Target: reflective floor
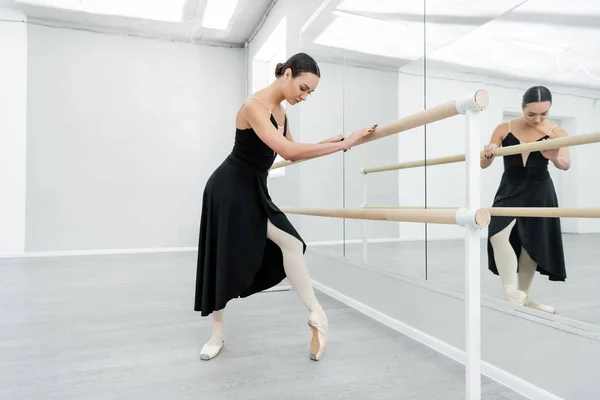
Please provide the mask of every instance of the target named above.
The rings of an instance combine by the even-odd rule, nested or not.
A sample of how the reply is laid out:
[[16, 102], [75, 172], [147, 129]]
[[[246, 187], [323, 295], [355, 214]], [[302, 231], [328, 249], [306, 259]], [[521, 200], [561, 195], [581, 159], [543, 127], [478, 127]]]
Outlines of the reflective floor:
[[[568, 279], [564, 282], [550, 282], [546, 277], [536, 273], [531, 288], [531, 297], [537, 302], [555, 306], [558, 315], [581, 322], [600, 327], [600, 271], [599, 265], [600, 255], [600, 234], [563, 234], [563, 242]], [[387, 270], [413, 277], [425, 279], [425, 242], [396, 242], [394, 243], [368, 243], [368, 264]], [[464, 290], [464, 245], [462, 240], [446, 240], [444, 241], [428, 241], [427, 246], [427, 279], [437, 284]], [[481, 290], [484, 295], [500, 299], [504, 299], [500, 278], [489, 271], [487, 265], [486, 241], [482, 239], [481, 274]], [[346, 257], [354, 261], [362, 261], [362, 244], [346, 244], [345, 249]], [[339, 256], [343, 254], [342, 246], [318, 246], [318, 250]]]
[[[36, 259], [0, 260], [0, 399], [197, 399], [465, 399], [464, 369], [462, 365], [320, 293], [318, 297], [330, 316], [330, 339], [326, 354], [319, 363], [308, 358], [309, 330], [306, 324], [307, 312], [294, 291], [262, 293], [249, 298], [230, 302], [225, 314], [226, 346], [218, 357], [208, 362], [199, 361], [199, 349], [210, 333], [210, 320], [192, 311], [195, 270], [195, 253], [73, 257]], [[482, 381], [482, 399], [524, 399], [519, 395], [484, 377]]]

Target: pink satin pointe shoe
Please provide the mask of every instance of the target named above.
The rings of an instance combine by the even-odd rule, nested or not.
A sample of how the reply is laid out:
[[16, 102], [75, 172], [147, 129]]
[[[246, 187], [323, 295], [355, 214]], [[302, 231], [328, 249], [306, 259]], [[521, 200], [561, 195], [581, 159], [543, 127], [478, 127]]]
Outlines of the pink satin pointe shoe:
[[519, 305], [524, 306], [528, 298], [527, 293], [524, 292], [519, 290], [512, 290], [514, 291], [509, 291], [505, 294], [506, 298], [506, 300], [510, 303]]
[[528, 298], [525, 302], [524, 305], [527, 307], [539, 310], [540, 311], [546, 312], [548, 313], [555, 314], [556, 312], [555, 308], [551, 306], [547, 305], [540, 304]]
[[328, 321], [325, 312], [322, 310], [312, 311], [309, 316], [308, 324], [312, 331], [312, 338], [310, 346], [310, 359], [317, 361], [321, 358], [327, 343]]

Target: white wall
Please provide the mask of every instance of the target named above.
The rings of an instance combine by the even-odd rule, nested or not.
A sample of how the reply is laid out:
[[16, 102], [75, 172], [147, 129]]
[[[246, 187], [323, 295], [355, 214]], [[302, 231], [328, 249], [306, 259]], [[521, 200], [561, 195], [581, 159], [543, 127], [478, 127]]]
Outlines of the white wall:
[[[575, 174], [575, 179], [569, 184], [575, 187], [574, 191], [569, 193], [570, 203], [574, 207], [591, 207], [596, 208], [600, 207], [600, 179], [598, 179], [597, 166], [598, 154], [600, 150], [600, 144], [583, 145], [576, 148], [571, 148], [572, 160], [572, 168]], [[574, 123], [578, 134], [594, 132], [600, 132], [600, 93], [598, 93], [595, 100], [589, 99], [580, 99], [578, 103], [584, 112]], [[577, 219], [577, 232], [582, 233], [596, 233], [600, 232], [600, 219], [596, 218], [589, 218], [585, 219]]]
[[[344, 134], [349, 135], [355, 130], [375, 124], [382, 126], [398, 120], [398, 97], [396, 92], [398, 76], [396, 72], [346, 66], [342, 71], [344, 78]], [[353, 148], [346, 153], [344, 158], [345, 174], [345, 208], [356, 209], [363, 205], [361, 168], [397, 162], [398, 156], [398, 134], [388, 137]], [[367, 203], [382, 204], [398, 204], [398, 183], [395, 172], [367, 175]], [[398, 239], [398, 223], [386, 221], [370, 221], [367, 226], [367, 239]], [[345, 229], [345, 240], [361, 240], [363, 220], [346, 220]], [[333, 75], [336, 71], [331, 71], [328, 76]]]
[[[521, 98], [525, 90], [534, 84], [492, 78], [470, 74], [467, 76], [452, 72], [427, 68], [427, 103], [430, 108], [454, 99], [458, 95], [481, 88], [487, 89], [490, 94], [490, 105], [481, 115], [481, 144], [488, 143], [494, 128], [505, 119], [505, 112], [520, 113]], [[572, 167], [567, 171], [559, 171], [550, 163], [551, 176], [556, 184], [560, 207], [597, 207], [600, 202], [600, 185], [592, 174], [593, 157], [598, 145], [589, 145], [585, 147], [571, 147]], [[562, 119], [564, 128], [572, 135], [594, 132], [600, 130], [600, 117], [598, 100], [600, 93], [551, 85], [547, 85], [554, 95], [550, 118]], [[427, 203], [428, 207], [460, 206], [465, 204], [465, 188], [464, 163], [427, 167]], [[427, 158], [465, 153], [465, 117], [457, 116], [427, 125]], [[423, 205], [422, 191], [425, 169], [419, 168], [412, 171], [404, 171], [399, 174], [400, 196], [400, 205]], [[498, 158], [488, 169], [482, 171], [482, 187], [481, 200], [483, 206], [491, 206], [503, 171], [502, 159]], [[424, 159], [423, 137], [419, 135], [403, 135], [400, 140], [400, 162]], [[564, 232], [600, 232], [598, 221], [586, 219], [561, 219]], [[428, 225], [428, 239], [459, 238], [463, 236], [462, 228], [455, 226]], [[417, 76], [400, 73], [400, 86], [411, 86], [416, 90]], [[409, 232], [400, 232], [403, 239], [423, 239], [423, 230], [415, 229]], [[408, 194], [401, 189], [406, 187], [419, 188]]]
[[0, 9], [0, 191], [0, 254], [18, 254], [23, 252], [25, 243], [26, 149], [26, 93], [27, 83], [27, 30], [25, 22], [26, 18], [23, 14], [9, 10]]
[[209, 47], [33, 26], [29, 26], [27, 232], [26, 248], [28, 252], [107, 249], [197, 247], [202, 192], [206, 179], [232, 149], [235, 130], [235, 116], [245, 93], [245, 63], [243, 50]]
[[[398, 94], [399, 118], [404, 118], [424, 110], [425, 92], [425, 83], [424, 74], [420, 66], [415, 64], [411, 68], [411, 73], [403, 72], [399, 73], [398, 86]], [[409, 169], [399, 170], [394, 173], [398, 181], [399, 193], [397, 206], [424, 207], [426, 203], [426, 168], [413, 168]], [[422, 160], [430, 156], [425, 150], [425, 134], [426, 127], [421, 126], [398, 134], [398, 162], [403, 162], [417, 160]], [[421, 239], [425, 237], [426, 225], [421, 223], [399, 223], [399, 240], [410, 240]], [[380, 174], [389, 174], [392, 172], [385, 172]], [[384, 206], [384, 204], [372, 204]]]

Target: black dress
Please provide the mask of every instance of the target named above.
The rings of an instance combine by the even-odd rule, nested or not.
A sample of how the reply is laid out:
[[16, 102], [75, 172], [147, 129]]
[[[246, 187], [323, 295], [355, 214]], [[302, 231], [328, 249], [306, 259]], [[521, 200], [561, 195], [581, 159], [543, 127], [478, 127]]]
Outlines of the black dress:
[[[235, 143], [231, 153], [209, 178], [204, 190], [200, 225], [194, 310], [205, 316], [216, 310], [223, 309], [229, 300], [239, 297], [246, 297], [276, 285], [286, 277], [280, 248], [273, 242], [267, 238], [267, 218], [276, 227], [294, 236], [303, 243], [303, 252], [307, 246], [287, 218], [272, 201], [268, 193], [267, 182], [268, 171], [276, 157], [275, 152], [264, 143], [252, 129], [236, 129]], [[287, 115], [283, 127], [284, 137], [287, 130]], [[271, 113], [271, 121], [277, 129], [277, 122]]]
[[[487, 244], [489, 269], [498, 276], [492, 245], [489, 238], [504, 229], [516, 218], [516, 223], [510, 235], [510, 244], [519, 258], [522, 246], [537, 264], [537, 271], [542, 274], [547, 275], [550, 281], [565, 281], [566, 275], [560, 222], [559, 218], [523, 217], [491, 217], [491, 222], [488, 228], [488, 239]], [[521, 153], [504, 157], [504, 172], [494, 200], [493, 207], [559, 207], [554, 186], [548, 170], [548, 160], [538, 151], [530, 153], [524, 167]], [[519, 140], [509, 131], [502, 143], [503, 147], [520, 144]], [[544, 140], [550, 136], [546, 135], [537, 141]]]

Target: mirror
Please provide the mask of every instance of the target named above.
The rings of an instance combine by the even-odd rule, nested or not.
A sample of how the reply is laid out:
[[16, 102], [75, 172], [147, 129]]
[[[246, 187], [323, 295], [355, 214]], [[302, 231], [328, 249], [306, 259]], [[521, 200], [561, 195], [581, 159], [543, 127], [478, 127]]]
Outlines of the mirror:
[[[428, 102], [436, 102], [448, 93], [464, 93], [483, 86], [490, 92], [490, 106], [481, 115], [481, 148], [495, 139], [499, 146], [516, 145], [566, 135], [570, 137], [600, 131], [600, 49], [598, 45], [600, 6], [591, 1], [495, 1], [484, 5], [465, 1], [443, 2], [427, 1], [426, 25], [428, 41], [426, 86]], [[568, 319], [595, 325], [600, 325], [598, 278], [595, 266], [600, 220], [591, 218], [522, 217], [515, 220], [516, 227], [508, 234], [513, 218], [493, 216], [490, 229], [483, 232], [481, 276], [482, 294], [511, 303], [523, 303], [523, 292], [530, 294], [523, 305]], [[485, 207], [553, 207], [568, 208], [599, 207], [600, 191], [597, 182], [591, 175], [595, 143], [560, 151], [562, 161], [552, 162], [553, 153], [532, 152], [528, 155], [499, 157], [481, 172], [481, 204]], [[428, 266], [430, 280], [460, 288], [464, 288], [463, 258], [450, 256], [453, 247], [462, 245], [460, 228], [429, 225], [428, 230]], [[427, 167], [427, 206], [456, 206], [464, 203], [464, 163]], [[451, 119], [427, 127], [427, 158], [464, 152], [464, 127]], [[493, 241], [486, 238], [501, 233]], [[570, 155], [570, 164], [563, 159]], [[523, 108], [523, 96], [528, 104]]]
[[[404, 21], [398, 18], [398, 6], [389, 2], [344, 1], [327, 1], [321, 11], [304, 30], [302, 37], [302, 49], [318, 58], [329, 81], [327, 89], [334, 95], [327, 104], [339, 114], [343, 133], [349, 135], [356, 130], [374, 125], [385, 125], [423, 110], [424, 54], [424, 41], [423, 2], [414, 2], [409, 7], [410, 18]], [[332, 159], [329, 171], [336, 175], [340, 171], [343, 176], [336, 176], [336, 187], [343, 192], [341, 208], [358, 209], [382, 206], [393, 207], [404, 205], [423, 207], [425, 183], [423, 169], [405, 172], [392, 171], [363, 173], [371, 168], [397, 163], [400, 158], [417, 157], [424, 152], [424, 127], [357, 146], [342, 154], [342, 160]], [[423, 224], [402, 222], [345, 219], [342, 226], [343, 236], [342, 254], [348, 259], [390, 273], [422, 279], [426, 278], [425, 228]]]

